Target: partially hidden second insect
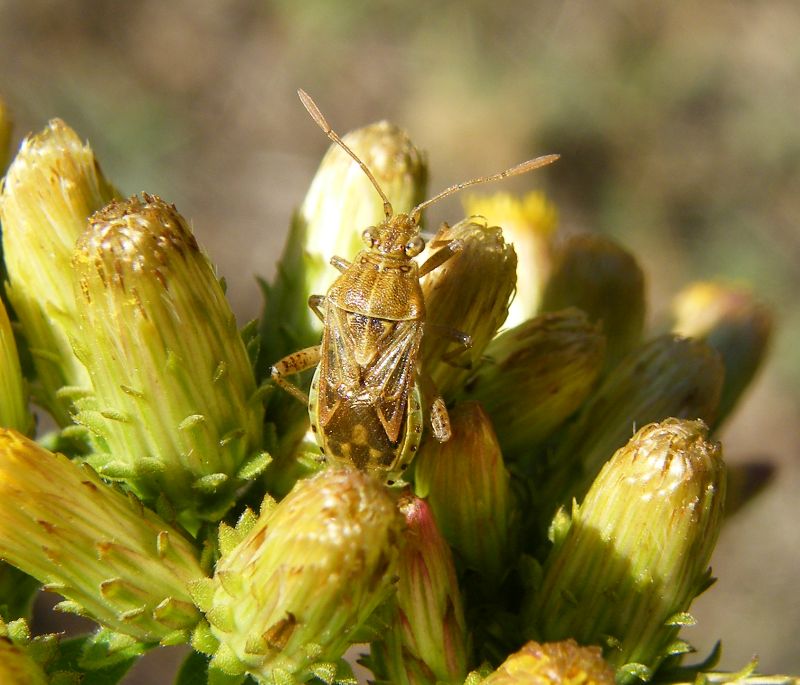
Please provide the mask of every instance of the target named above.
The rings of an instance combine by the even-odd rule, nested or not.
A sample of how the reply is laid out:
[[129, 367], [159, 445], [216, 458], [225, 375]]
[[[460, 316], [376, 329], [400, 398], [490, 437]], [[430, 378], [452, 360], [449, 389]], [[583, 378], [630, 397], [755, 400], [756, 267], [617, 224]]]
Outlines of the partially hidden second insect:
[[[309, 306], [324, 324], [321, 344], [292, 353], [271, 366], [270, 373], [274, 382], [308, 406], [312, 432], [325, 459], [334, 464], [355, 467], [383, 478], [389, 485], [397, 482], [419, 449], [423, 431], [425, 401], [434, 438], [443, 443], [451, 437], [447, 406], [428, 380], [422, 393], [417, 361], [425, 325], [425, 303], [419, 279], [455, 255], [463, 246], [457, 239], [446, 243], [419, 267], [414, 259], [425, 247], [419, 226], [423, 208], [465, 187], [528, 172], [557, 160], [558, 155], [541, 156], [494, 175], [455, 184], [406, 213], [395, 214], [391, 204], [368, 168], [331, 128], [310, 95], [301, 90], [297, 92], [306, 109], [325, 134], [351, 156], [371, 181], [384, 203], [385, 220], [379, 225], [366, 228], [362, 234], [366, 247], [350, 262], [340, 256], [331, 257], [331, 264], [342, 273], [324, 295], [310, 295]], [[309, 395], [285, 378], [301, 372], [316, 365]], [[469, 347], [470, 336], [453, 332], [454, 339]]]

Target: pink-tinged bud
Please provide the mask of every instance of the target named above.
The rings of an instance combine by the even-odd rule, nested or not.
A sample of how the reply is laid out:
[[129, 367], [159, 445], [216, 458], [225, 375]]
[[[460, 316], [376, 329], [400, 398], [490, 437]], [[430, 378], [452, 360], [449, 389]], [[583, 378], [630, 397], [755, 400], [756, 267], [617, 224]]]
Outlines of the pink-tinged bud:
[[512, 531], [515, 515], [509, 475], [490, 421], [478, 402], [466, 402], [456, 406], [451, 415], [452, 438], [444, 443], [428, 441], [418, 457], [415, 468], [416, 495], [426, 498], [432, 509], [440, 530], [447, 541], [459, 554], [467, 566], [476, 570], [495, 583], [502, 579], [517, 549]]
[[460, 593], [450, 549], [438, 529], [430, 508], [424, 500], [410, 496], [400, 501], [400, 510], [406, 518], [405, 540], [399, 560], [398, 573], [399, 579], [396, 596], [386, 609], [386, 631], [381, 634], [381, 640], [372, 643], [369, 663], [376, 676], [395, 685], [433, 685], [437, 683], [451, 683], [461, 685], [467, 673], [469, 642]]

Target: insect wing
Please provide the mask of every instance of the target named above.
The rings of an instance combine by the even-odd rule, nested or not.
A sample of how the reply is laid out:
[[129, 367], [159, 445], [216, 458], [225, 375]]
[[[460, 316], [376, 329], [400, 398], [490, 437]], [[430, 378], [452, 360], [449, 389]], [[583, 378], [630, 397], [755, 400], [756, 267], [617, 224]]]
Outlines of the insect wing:
[[318, 402], [317, 408], [320, 425], [326, 426], [343, 399], [339, 391], [340, 386], [351, 387], [357, 384], [359, 376], [358, 366], [354, 359], [352, 342], [346, 332], [346, 313], [328, 301], [326, 305], [325, 320], [319, 373]]
[[386, 343], [385, 348], [368, 371], [365, 379], [368, 387], [378, 388], [380, 392], [375, 403], [375, 410], [389, 440], [394, 444], [398, 440], [407, 408], [408, 395], [413, 386], [416, 367], [416, 361], [422, 333], [421, 323], [416, 320], [398, 321], [391, 337]]

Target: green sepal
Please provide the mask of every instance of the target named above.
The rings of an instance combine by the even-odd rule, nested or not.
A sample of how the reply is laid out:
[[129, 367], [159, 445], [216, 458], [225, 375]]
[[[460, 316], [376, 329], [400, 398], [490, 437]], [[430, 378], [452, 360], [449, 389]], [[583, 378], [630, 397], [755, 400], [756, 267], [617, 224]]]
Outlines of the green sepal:
[[[242, 538], [250, 532], [258, 520], [258, 517], [252, 509], [248, 507], [244, 511], [237, 522], [235, 526], [236, 531]], [[262, 512], [264, 507], [262, 502]]]
[[697, 625], [697, 621], [693, 615], [687, 612], [679, 612], [670, 617], [665, 623], [665, 625], [672, 626], [678, 626], [685, 627]]
[[187, 587], [189, 594], [197, 607], [204, 612], [211, 608], [214, 591], [214, 585], [211, 578], [202, 578], [189, 583]]
[[209, 656], [213, 656], [219, 646], [219, 642], [213, 634], [207, 621], [201, 620], [192, 632], [190, 643], [193, 648], [198, 651]]
[[241, 573], [230, 572], [226, 571], [220, 571], [217, 575], [221, 585], [225, 592], [232, 597], [236, 597], [242, 594], [244, 587]]
[[169, 646], [182, 645], [188, 643], [190, 639], [190, 632], [187, 630], [176, 630], [167, 634], [159, 641], [159, 645], [164, 647]]
[[129, 636], [106, 629], [102, 629], [87, 638], [82, 648], [79, 663], [80, 667], [89, 670], [96, 670], [119, 664], [136, 659], [147, 651], [147, 646]]
[[252, 480], [263, 472], [263, 470], [272, 462], [272, 457], [268, 451], [261, 451], [244, 461], [243, 465], [236, 474], [237, 478], [243, 480]]
[[215, 493], [218, 489], [226, 483], [228, 479], [227, 475], [223, 473], [212, 473], [197, 479], [193, 482], [192, 487], [197, 492], [210, 495]]
[[245, 535], [235, 528], [223, 522], [219, 525], [218, 534], [218, 543], [221, 555], [225, 555], [233, 549], [241, 540]]
[[[125, 480], [134, 476], [136, 472], [133, 465], [117, 460], [111, 459], [111, 455], [103, 454], [94, 454], [92, 457], [92, 467], [103, 477], [112, 480]], [[106, 457], [109, 461], [100, 461]]]
[[694, 647], [686, 641], [678, 639], [669, 644], [664, 651], [665, 656], [679, 656], [695, 652], [696, 651]]
[[[54, 605], [53, 610], [65, 613], [69, 613], [80, 616], [90, 618], [83, 606], [76, 602], [71, 600], [63, 600]], [[50, 589], [48, 586], [46, 589]]]
[[653, 670], [640, 663], [631, 662], [617, 669], [616, 674], [616, 679], [617, 685], [627, 685], [637, 682], [635, 681], [648, 682], [652, 679]]
[[213, 656], [209, 665], [209, 672], [212, 668], [221, 671], [226, 674], [236, 676], [245, 674], [245, 666], [239, 659], [231, 648], [225, 644], [220, 644]]
[[259, 332], [259, 319], [253, 319], [240, 329], [240, 334], [244, 343], [251, 365], [255, 368], [258, 360], [258, 355], [260, 350], [261, 340]]
[[224, 632], [231, 632], [235, 627], [234, 615], [231, 607], [227, 605], [216, 605], [206, 612], [206, 619], [211, 625]]
[[[93, 640], [94, 636], [83, 636], [60, 641], [53, 639], [52, 646], [54, 650], [52, 656], [47, 662], [47, 669], [50, 680], [50, 685], [115, 685], [121, 681], [138, 659], [139, 655], [133, 655], [109, 664], [97, 667], [84, 663], [84, 654], [89, 643]], [[34, 646], [37, 642], [32, 642], [30, 646]]]

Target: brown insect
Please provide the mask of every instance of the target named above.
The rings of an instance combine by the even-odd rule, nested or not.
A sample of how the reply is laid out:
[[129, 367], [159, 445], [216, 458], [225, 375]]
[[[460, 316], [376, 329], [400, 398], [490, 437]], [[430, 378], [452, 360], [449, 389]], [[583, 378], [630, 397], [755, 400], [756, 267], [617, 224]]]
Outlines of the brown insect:
[[[426, 246], [419, 229], [422, 209], [468, 186], [521, 174], [554, 162], [559, 155], [549, 155], [530, 160], [499, 173], [456, 184], [416, 206], [409, 214], [395, 214], [391, 204], [368, 168], [331, 128], [310, 95], [299, 89], [300, 99], [318, 126], [360, 166], [384, 202], [385, 221], [362, 231], [365, 248], [351, 262], [334, 255], [330, 263], [342, 273], [324, 296], [311, 295], [308, 305], [324, 324], [321, 344], [295, 352], [277, 362], [271, 369], [272, 380], [308, 406], [312, 430], [323, 454], [330, 462], [354, 467], [382, 476], [390, 485], [399, 479], [420, 446], [423, 427], [423, 396], [433, 396], [428, 412], [433, 436], [442, 443], [450, 438], [450, 422], [444, 402], [434, 389], [423, 395], [418, 380], [418, 356], [425, 325], [425, 306], [420, 279], [458, 252], [462, 246], [458, 240], [447, 243], [420, 266], [413, 260]], [[317, 365], [309, 395], [285, 378]], [[469, 336], [454, 332], [454, 338], [468, 347]]]

